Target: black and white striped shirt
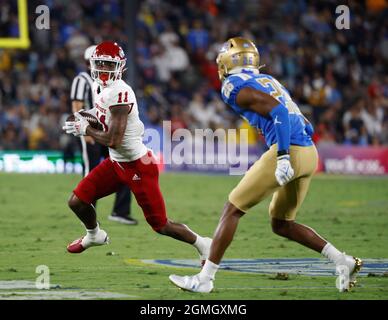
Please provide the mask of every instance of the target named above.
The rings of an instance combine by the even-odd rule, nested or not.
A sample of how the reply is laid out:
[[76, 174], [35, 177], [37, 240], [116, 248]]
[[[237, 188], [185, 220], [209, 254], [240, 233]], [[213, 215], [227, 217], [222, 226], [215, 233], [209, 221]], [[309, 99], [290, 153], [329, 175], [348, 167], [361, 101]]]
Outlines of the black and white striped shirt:
[[85, 72], [80, 72], [74, 79], [72, 83], [70, 97], [72, 101], [80, 101], [84, 102], [84, 106], [83, 109], [88, 110], [94, 107], [93, 101], [92, 88], [93, 81], [89, 74]]

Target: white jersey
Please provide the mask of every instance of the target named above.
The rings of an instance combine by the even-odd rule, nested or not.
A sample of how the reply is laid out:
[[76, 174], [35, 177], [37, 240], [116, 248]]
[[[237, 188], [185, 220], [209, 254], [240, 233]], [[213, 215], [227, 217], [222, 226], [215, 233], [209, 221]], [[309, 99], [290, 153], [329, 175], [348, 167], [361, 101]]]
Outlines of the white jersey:
[[144, 125], [139, 117], [138, 108], [135, 94], [130, 86], [126, 84], [123, 80], [117, 80], [111, 85], [105, 88], [101, 86], [96, 82], [93, 83], [94, 111], [96, 112], [96, 116], [104, 128], [104, 131], [108, 131], [111, 118], [111, 107], [120, 108], [120, 106], [129, 105], [129, 111], [126, 129], [122, 142], [116, 149], [109, 148], [109, 154], [111, 159], [120, 162], [128, 162], [136, 160], [140, 158], [146, 154], [148, 150], [142, 141], [144, 130]]

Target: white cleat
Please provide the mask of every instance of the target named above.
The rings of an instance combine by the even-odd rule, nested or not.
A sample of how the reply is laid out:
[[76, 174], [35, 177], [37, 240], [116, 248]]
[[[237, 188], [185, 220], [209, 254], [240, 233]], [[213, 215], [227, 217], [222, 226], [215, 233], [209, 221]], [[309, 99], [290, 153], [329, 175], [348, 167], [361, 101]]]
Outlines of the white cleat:
[[98, 233], [93, 237], [91, 237], [88, 235], [87, 235], [83, 238], [81, 243], [84, 248], [86, 249], [93, 246], [97, 246], [104, 245], [109, 243], [109, 238], [107, 234], [104, 230], [100, 229]]
[[80, 253], [91, 247], [96, 246], [104, 245], [109, 243], [109, 238], [106, 232], [105, 231], [100, 229], [98, 233], [98, 234], [93, 237], [91, 237], [88, 235], [85, 236], [75, 240], [67, 246], [67, 248], [68, 252], [73, 253]]
[[346, 266], [348, 269], [349, 281], [349, 285], [347, 289], [346, 287], [344, 291], [348, 291], [355, 286], [357, 282], [356, 278], [358, 273], [361, 269], [363, 264], [363, 261], [359, 258], [347, 255], [344, 252], [342, 258], [338, 261], [337, 266]]
[[351, 258], [354, 260], [354, 266], [350, 274], [349, 281], [349, 287], [350, 289], [354, 287], [355, 286], [357, 282], [356, 278], [363, 265], [363, 261], [360, 258], [354, 257]]
[[205, 246], [204, 250], [201, 251], [203, 252], [199, 252], [200, 257], [201, 267], [203, 267], [210, 254], [210, 250], [212, 242], [212, 239], [207, 237], [203, 239], [205, 240]]
[[191, 292], [206, 293], [210, 293], [213, 289], [214, 288], [213, 281], [209, 279], [208, 281], [201, 281], [198, 274], [197, 275], [191, 276], [186, 276], [170, 275], [169, 278], [172, 283], [183, 290], [189, 291]]

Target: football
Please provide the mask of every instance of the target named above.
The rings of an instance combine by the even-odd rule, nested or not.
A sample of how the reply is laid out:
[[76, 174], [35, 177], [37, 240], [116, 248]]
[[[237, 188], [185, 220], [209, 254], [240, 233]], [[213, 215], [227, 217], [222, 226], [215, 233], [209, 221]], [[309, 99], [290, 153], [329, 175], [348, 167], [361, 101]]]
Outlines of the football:
[[[95, 116], [85, 111], [80, 111], [79, 113], [87, 120], [92, 128], [99, 130], [103, 130], [103, 126], [102, 125]], [[75, 118], [74, 114], [72, 114], [68, 117], [67, 117], [66, 121], [75, 121], [76, 118]]]

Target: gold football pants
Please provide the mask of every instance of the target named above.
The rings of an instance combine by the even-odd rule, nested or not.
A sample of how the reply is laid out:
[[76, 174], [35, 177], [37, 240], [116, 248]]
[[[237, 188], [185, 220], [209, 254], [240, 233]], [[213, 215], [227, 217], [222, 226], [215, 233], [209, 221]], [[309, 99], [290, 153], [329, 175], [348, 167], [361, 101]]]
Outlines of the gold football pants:
[[316, 170], [318, 163], [318, 155], [315, 145], [305, 147], [292, 145], [290, 148], [290, 159], [292, 167], [294, 170], [294, 176], [291, 181], [284, 186], [280, 187], [275, 178], [275, 173], [277, 162], [277, 145], [273, 144], [270, 149], [261, 156], [246, 173], [243, 178], [239, 183], [232, 191], [229, 196], [229, 202], [242, 211], [245, 212], [257, 204], [270, 195], [273, 194], [272, 200], [269, 207], [269, 214], [274, 218], [282, 220], [295, 220], [296, 214], [304, 199], [307, 193], [312, 176]]

